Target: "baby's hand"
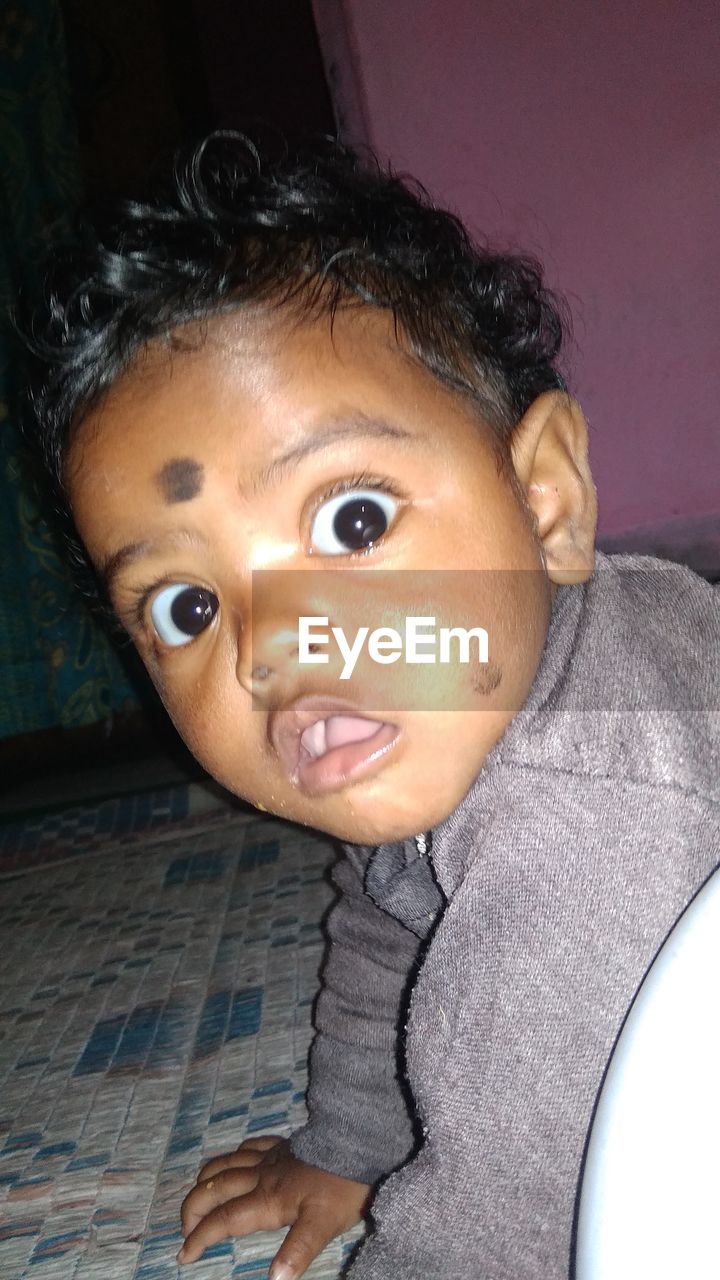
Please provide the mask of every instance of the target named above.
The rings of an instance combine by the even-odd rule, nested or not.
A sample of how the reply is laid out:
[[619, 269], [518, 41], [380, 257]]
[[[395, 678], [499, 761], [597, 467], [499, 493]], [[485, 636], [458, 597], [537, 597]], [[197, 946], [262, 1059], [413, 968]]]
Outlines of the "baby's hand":
[[331, 1240], [360, 1221], [370, 1190], [368, 1185], [325, 1172], [294, 1157], [286, 1139], [268, 1135], [245, 1140], [235, 1152], [211, 1160], [202, 1169], [196, 1186], [184, 1200], [181, 1211], [182, 1227], [185, 1242], [177, 1257], [183, 1263], [197, 1260], [207, 1247], [230, 1236], [244, 1236], [257, 1231], [291, 1227], [270, 1268], [269, 1280], [296, 1280]]

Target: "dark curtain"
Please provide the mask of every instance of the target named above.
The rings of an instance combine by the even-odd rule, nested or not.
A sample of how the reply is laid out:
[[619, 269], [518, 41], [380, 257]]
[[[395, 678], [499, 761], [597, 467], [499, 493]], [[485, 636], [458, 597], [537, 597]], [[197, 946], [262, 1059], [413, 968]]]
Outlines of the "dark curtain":
[[[137, 701], [111, 644], [84, 609], [23, 482], [16, 408], [22, 385], [22, 363], [6, 326], [0, 332], [0, 738], [57, 726], [76, 727], [111, 718], [114, 711], [133, 709]], [[78, 201], [80, 190], [77, 134], [70, 102], [63, 28], [58, 0], [21, 0], [0, 8], [0, 303], [4, 318], [20, 290], [36, 289], [37, 262], [45, 241], [60, 229]]]

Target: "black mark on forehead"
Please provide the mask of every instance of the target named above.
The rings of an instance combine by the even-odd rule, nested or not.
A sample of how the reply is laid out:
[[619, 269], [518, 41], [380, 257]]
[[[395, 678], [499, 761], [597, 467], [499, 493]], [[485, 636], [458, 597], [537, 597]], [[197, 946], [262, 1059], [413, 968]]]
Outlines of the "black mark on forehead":
[[161, 469], [155, 477], [157, 485], [166, 503], [171, 504], [184, 502], [192, 500], [201, 492], [203, 484], [203, 466], [191, 458], [172, 458]]

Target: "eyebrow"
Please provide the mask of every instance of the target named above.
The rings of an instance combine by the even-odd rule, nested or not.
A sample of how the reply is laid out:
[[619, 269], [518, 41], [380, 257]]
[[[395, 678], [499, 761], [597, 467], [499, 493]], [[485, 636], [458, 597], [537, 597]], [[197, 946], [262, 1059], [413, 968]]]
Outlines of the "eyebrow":
[[347, 437], [383, 439], [416, 443], [415, 435], [383, 419], [372, 418], [362, 413], [357, 414], [330, 422], [325, 429], [308, 437], [275, 458], [249, 482], [254, 493], [260, 493], [275, 483], [295, 464], [309, 455], [323, 450], [332, 444]]
[[121, 547], [102, 563], [98, 571], [101, 582], [108, 593], [113, 582], [126, 566], [163, 547], [184, 541], [201, 545], [206, 547], [208, 543], [206, 537], [198, 530], [181, 528], [156, 537], [127, 544]]

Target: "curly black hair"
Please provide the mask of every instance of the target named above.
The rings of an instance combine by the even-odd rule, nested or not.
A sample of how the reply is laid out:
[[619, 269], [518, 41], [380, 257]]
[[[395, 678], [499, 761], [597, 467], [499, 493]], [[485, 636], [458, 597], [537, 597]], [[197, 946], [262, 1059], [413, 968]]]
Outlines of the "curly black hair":
[[292, 304], [305, 311], [333, 316], [338, 308], [355, 304], [392, 312], [399, 343], [440, 381], [472, 400], [502, 443], [539, 393], [565, 386], [554, 364], [563, 338], [562, 305], [544, 286], [540, 266], [529, 258], [494, 254], [473, 244], [457, 217], [434, 206], [423, 189], [385, 170], [373, 159], [327, 140], [304, 152], [266, 161], [247, 137], [224, 130], [177, 155], [171, 175], [149, 199], [123, 202], [79, 222], [72, 246], [54, 251], [46, 263], [43, 301], [25, 327], [33, 360], [26, 435], [40, 461], [50, 501], [77, 571], [85, 556], [74, 532], [62, 473], [71, 432], [150, 341], [172, 342], [182, 325], [252, 303], [275, 307]]

